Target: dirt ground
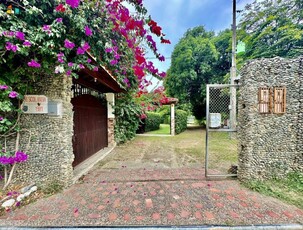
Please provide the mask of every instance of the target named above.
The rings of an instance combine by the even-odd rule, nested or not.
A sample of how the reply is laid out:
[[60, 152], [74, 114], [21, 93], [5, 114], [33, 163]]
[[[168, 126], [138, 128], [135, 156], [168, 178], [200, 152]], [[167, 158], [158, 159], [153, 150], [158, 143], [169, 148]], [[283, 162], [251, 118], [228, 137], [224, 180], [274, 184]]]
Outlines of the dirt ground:
[[197, 166], [203, 166], [204, 152], [203, 150], [204, 146], [203, 142], [204, 140], [204, 130], [197, 128], [192, 128], [181, 134], [174, 136], [136, 136], [134, 139], [127, 143], [116, 147], [111, 154], [107, 157], [99, 164], [102, 168], [106, 169], [126, 167], [133, 168], [173, 168]]
[[[174, 168], [195, 167], [204, 168], [205, 150], [205, 129], [197, 127], [192, 127], [180, 134], [175, 136], [137, 136], [131, 141], [125, 144], [116, 147], [111, 154], [102, 161], [99, 166], [104, 169], [114, 169], [123, 167], [134, 168]], [[226, 159], [226, 155], [232, 155], [228, 152], [231, 148], [235, 156], [236, 145], [235, 142], [230, 143], [230, 141], [218, 136], [212, 139], [210, 143], [214, 142], [213, 146], [217, 146], [217, 142], [219, 142], [220, 148], [216, 149], [211, 149], [210, 162], [210, 166], [214, 168], [218, 168], [217, 165], [219, 166], [226, 165], [224, 171], [228, 170], [228, 169], [231, 164], [230, 159]], [[236, 162], [237, 158], [236, 156], [232, 160]]]

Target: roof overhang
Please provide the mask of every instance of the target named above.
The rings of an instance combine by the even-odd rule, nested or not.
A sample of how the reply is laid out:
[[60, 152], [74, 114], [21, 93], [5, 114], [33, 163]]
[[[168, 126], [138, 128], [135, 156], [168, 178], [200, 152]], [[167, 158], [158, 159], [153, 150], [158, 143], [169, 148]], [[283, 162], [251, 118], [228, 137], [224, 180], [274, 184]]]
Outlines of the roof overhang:
[[[122, 87], [116, 80], [108, 70], [103, 66], [99, 66], [98, 71], [94, 71], [89, 69], [86, 67], [78, 72], [79, 78], [77, 79], [73, 78], [73, 82], [84, 86], [102, 93], [106, 93], [110, 92], [117, 93], [125, 92], [126, 91]], [[86, 54], [92, 59], [94, 64], [96, 64], [96, 60], [95, 59], [91, 54], [87, 52]]]

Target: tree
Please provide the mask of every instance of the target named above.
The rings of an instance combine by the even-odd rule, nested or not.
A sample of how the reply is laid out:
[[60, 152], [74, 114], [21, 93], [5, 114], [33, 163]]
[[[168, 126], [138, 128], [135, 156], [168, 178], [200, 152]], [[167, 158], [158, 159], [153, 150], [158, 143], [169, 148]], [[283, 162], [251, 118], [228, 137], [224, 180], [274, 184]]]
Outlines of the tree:
[[242, 55], [240, 55], [240, 59], [246, 60], [263, 57], [272, 57], [276, 56], [285, 57], [295, 57], [303, 54], [303, 2], [300, 0], [279, 0], [275, 1], [269, 0], [264, 0], [261, 2], [255, 2], [246, 6], [239, 25], [238, 38], [246, 43], [246, 52]]
[[167, 73], [167, 77], [165, 80], [165, 85], [168, 95], [179, 99], [181, 106], [182, 104], [191, 103], [193, 115], [198, 119], [202, 119], [206, 114], [206, 84], [213, 83], [219, 83], [223, 81], [223, 77], [229, 70], [229, 64], [228, 51], [230, 47], [230, 30], [223, 31], [217, 36], [212, 32], [208, 32], [201, 26], [188, 30], [176, 45], [172, 55], [172, 63]]

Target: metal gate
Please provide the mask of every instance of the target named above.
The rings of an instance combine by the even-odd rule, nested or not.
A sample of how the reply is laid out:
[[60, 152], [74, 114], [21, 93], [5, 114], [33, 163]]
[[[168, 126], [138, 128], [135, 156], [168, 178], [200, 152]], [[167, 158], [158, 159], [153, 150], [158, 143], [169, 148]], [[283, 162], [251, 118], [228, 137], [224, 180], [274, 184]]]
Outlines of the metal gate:
[[237, 148], [236, 127], [237, 107], [236, 98], [238, 85], [220, 84], [207, 84], [206, 111], [206, 132], [205, 167], [205, 177], [218, 177], [237, 176], [237, 167], [238, 159]]

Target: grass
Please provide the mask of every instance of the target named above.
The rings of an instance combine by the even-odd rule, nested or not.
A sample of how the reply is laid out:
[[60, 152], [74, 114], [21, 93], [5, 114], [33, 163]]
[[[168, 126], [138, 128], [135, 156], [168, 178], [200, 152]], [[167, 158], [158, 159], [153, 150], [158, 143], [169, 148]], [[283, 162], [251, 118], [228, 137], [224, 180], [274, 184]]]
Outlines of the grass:
[[169, 136], [170, 132], [170, 125], [168, 124], [160, 124], [160, 129], [144, 133], [147, 134], [168, 134]]
[[286, 178], [280, 179], [274, 179], [266, 181], [251, 181], [242, 183], [247, 187], [262, 194], [274, 197], [296, 206], [301, 209], [303, 209], [303, 172], [290, 172]]
[[[187, 161], [200, 164], [204, 168], [205, 156], [205, 139], [206, 131], [202, 127], [196, 126], [191, 126], [184, 132], [173, 137], [166, 138], [160, 137], [137, 137], [138, 141], [152, 142], [160, 148], [167, 149], [170, 145], [178, 155], [178, 161]], [[209, 138], [209, 168], [211, 171], [218, 172], [226, 174], [232, 164], [236, 165], [238, 160], [237, 151], [237, 140], [230, 138], [228, 133], [224, 132], [211, 132]], [[164, 132], [157, 130], [149, 133], [163, 134]], [[169, 128], [168, 124], [166, 128]], [[164, 128], [162, 124], [162, 128]]]

